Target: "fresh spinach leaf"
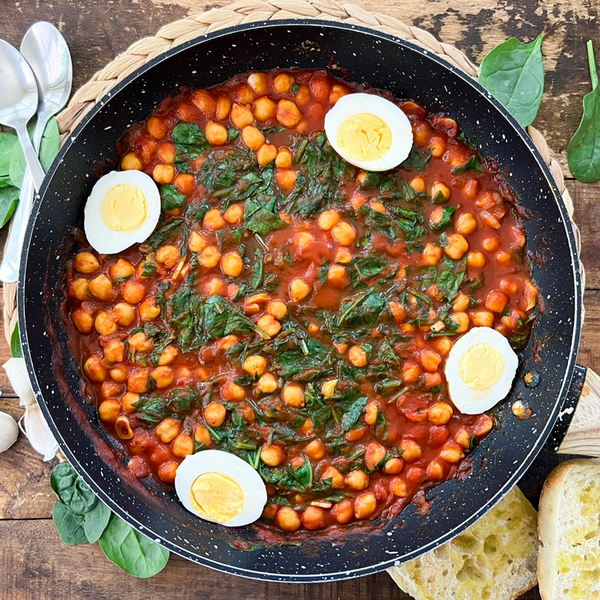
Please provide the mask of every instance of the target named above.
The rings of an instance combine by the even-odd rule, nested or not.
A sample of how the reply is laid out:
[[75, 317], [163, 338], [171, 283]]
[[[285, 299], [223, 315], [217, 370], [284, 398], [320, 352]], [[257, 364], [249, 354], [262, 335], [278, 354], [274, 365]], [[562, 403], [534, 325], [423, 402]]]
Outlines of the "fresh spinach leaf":
[[79, 514], [83, 514], [93, 509], [99, 501], [84, 481], [76, 473], [69, 463], [63, 462], [58, 465], [53, 469], [51, 477], [51, 487], [57, 495], [62, 503], [66, 505], [72, 512]]
[[581, 182], [592, 183], [600, 181], [600, 89], [592, 42], [588, 41], [587, 45], [589, 66], [592, 85], [592, 91], [583, 98], [583, 116], [579, 126], [568, 146], [568, 159], [569, 167], [574, 177]]
[[18, 142], [17, 136], [12, 132], [0, 132], [0, 178], [9, 178], [9, 171], [12, 153], [15, 146]]
[[11, 353], [12, 358], [20, 358], [23, 356], [20, 344], [19, 327], [17, 322], [13, 331], [11, 335], [10, 345]]
[[100, 501], [98, 501], [95, 507], [90, 511], [83, 515], [83, 529], [88, 542], [93, 543], [97, 542], [108, 524], [112, 513], [108, 507]]
[[69, 545], [79, 545], [88, 543], [88, 539], [85, 532], [83, 524], [84, 520], [84, 515], [74, 513], [66, 505], [61, 502], [56, 502], [53, 507], [52, 516], [55, 525], [62, 541]]
[[169, 551], [145, 536], [137, 532], [123, 520], [113, 514], [110, 519], [109, 523], [99, 539], [99, 543], [103, 551], [109, 559], [130, 574], [140, 578], [147, 578], [157, 574], [165, 567], [169, 559]]
[[527, 44], [522, 43], [516, 38], [512, 38], [493, 49], [482, 61], [479, 77], [479, 82], [500, 101], [523, 127], [530, 125], [535, 119], [541, 102], [544, 88], [544, 71], [541, 47], [543, 37], [541, 33], [534, 42]]

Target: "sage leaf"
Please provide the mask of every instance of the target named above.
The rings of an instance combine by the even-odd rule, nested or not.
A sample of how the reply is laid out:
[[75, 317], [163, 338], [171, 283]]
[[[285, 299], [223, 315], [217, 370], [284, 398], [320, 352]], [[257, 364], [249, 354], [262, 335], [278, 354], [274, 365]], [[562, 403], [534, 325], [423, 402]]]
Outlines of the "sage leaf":
[[78, 545], [88, 543], [88, 539], [84, 530], [83, 524], [84, 516], [72, 512], [66, 505], [61, 502], [56, 502], [53, 508], [52, 517], [60, 537], [63, 542], [69, 545]]
[[106, 556], [113, 562], [133, 576], [141, 578], [147, 578], [157, 574], [166, 566], [170, 555], [169, 551], [138, 532], [116, 515], [112, 514], [108, 525], [99, 539], [99, 543]]
[[88, 542], [91, 543], [97, 542], [108, 525], [112, 512], [106, 505], [99, 501], [98, 501], [95, 507], [90, 511], [83, 515], [83, 528]]
[[579, 181], [589, 183], [599, 182], [600, 178], [600, 89], [592, 42], [588, 41], [587, 45], [589, 65], [592, 87], [592, 91], [583, 98], [583, 115], [580, 125], [568, 145], [568, 163], [573, 176]]
[[535, 41], [529, 44], [522, 43], [516, 38], [512, 38], [493, 49], [483, 60], [480, 69], [479, 82], [500, 101], [523, 127], [530, 125], [535, 119], [542, 99], [544, 84], [544, 71], [541, 48], [543, 34], [540, 34]]

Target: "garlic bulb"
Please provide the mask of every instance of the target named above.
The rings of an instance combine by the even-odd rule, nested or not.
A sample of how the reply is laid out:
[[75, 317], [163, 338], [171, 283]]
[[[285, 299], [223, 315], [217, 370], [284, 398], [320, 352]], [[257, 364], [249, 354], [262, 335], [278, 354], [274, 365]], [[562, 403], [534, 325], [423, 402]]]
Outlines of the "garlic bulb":
[[7, 450], [17, 441], [19, 430], [17, 423], [9, 414], [0, 411], [0, 453]]

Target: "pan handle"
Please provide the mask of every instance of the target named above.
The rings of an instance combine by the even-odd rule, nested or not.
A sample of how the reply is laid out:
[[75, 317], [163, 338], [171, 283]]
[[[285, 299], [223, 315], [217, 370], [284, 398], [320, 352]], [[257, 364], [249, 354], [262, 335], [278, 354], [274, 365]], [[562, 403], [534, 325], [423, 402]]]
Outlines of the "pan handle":
[[[577, 366], [573, 382], [557, 424], [552, 436], [556, 441], [555, 447], [560, 454], [574, 454], [592, 457], [600, 457], [600, 376], [592, 370]], [[564, 432], [565, 426], [560, 424], [563, 419], [568, 428], [562, 440], [557, 436], [561, 435], [560, 430]], [[573, 415], [569, 423], [568, 414]]]

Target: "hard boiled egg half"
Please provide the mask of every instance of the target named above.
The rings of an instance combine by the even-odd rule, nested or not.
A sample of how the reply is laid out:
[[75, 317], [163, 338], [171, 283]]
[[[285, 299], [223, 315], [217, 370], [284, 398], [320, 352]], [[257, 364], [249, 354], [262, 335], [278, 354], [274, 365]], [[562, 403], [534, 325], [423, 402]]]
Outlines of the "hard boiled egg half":
[[472, 329], [458, 340], [451, 349], [445, 367], [445, 372], [450, 398], [457, 408], [464, 414], [479, 414], [491, 408], [508, 395], [518, 367], [518, 358], [503, 335], [492, 328], [479, 327]]
[[175, 479], [175, 487], [177, 495], [187, 510], [206, 520], [230, 527], [244, 526], [255, 521], [261, 516], [267, 498], [266, 487], [258, 472], [242, 459], [232, 454], [217, 450], [205, 450], [187, 456], [178, 467]]
[[155, 229], [160, 217], [161, 207], [160, 194], [157, 186], [151, 177], [140, 171], [130, 170], [128, 171], [113, 171], [100, 178], [94, 186], [84, 209], [84, 228], [88, 241], [95, 250], [102, 254], [112, 254], [122, 251], [136, 243], [140, 243], [147, 239]]
[[362, 169], [373, 171], [384, 171], [396, 167], [408, 157], [413, 145], [413, 136], [410, 121], [402, 110], [395, 104], [379, 96], [361, 93], [354, 93], [341, 97], [325, 117], [325, 131], [329, 142], [339, 155], [348, 162]]

